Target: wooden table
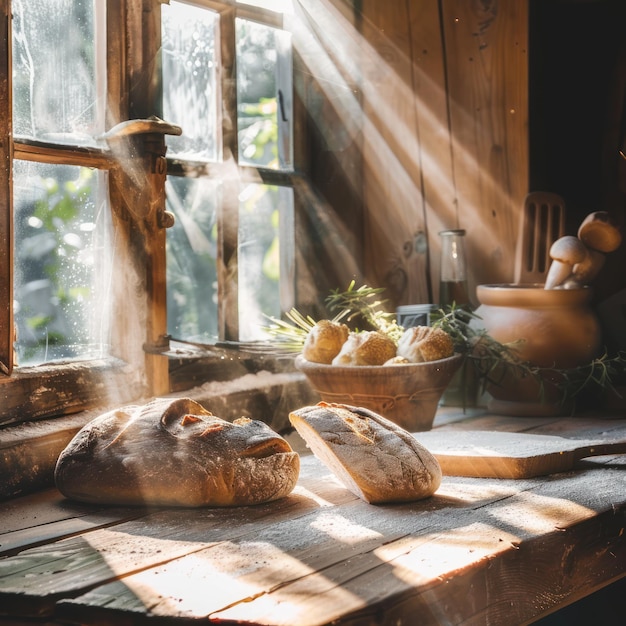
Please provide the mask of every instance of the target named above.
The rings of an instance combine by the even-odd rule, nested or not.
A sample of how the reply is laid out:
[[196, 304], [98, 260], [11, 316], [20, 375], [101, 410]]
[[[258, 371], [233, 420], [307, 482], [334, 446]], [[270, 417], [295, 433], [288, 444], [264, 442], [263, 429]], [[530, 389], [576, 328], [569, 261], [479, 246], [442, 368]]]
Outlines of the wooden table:
[[[107, 508], [71, 503], [53, 489], [0, 504], [0, 624], [133, 624], [213, 622], [300, 626], [328, 624], [524, 624], [626, 575], [626, 455], [585, 460], [574, 471], [526, 480], [445, 477], [439, 490], [431, 499], [409, 504], [373, 507], [350, 494], [312, 455], [303, 455], [300, 482], [291, 497], [256, 507], [202, 510]], [[626, 418], [506, 418], [441, 409], [435, 424], [436, 428], [524, 431], [577, 438], [626, 436]]]

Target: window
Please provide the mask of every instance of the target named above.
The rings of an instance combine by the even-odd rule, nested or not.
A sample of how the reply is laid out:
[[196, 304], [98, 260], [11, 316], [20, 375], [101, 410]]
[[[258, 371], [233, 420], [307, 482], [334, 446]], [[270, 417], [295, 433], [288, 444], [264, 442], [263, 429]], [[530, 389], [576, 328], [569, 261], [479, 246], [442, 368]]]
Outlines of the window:
[[278, 27], [282, 15], [248, 9], [240, 16], [231, 7], [217, 3], [171, 1], [162, 7], [162, 85], [164, 118], [182, 126], [182, 136], [168, 138], [169, 177], [166, 185], [168, 208], [177, 218], [167, 237], [168, 333], [175, 339], [203, 343], [262, 340], [268, 316], [278, 316], [291, 306], [294, 254], [294, 200], [288, 175], [293, 171], [293, 103], [291, 35]]
[[111, 281], [106, 258], [109, 208], [106, 199], [106, 178], [99, 169], [75, 165], [50, 164], [16, 159], [13, 165], [15, 261], [14, 278], [14, 304], [16, 335], [15, 347], [17, 363], [27, 365], [72, 358], [102, 357], [108, 354], [107, 317], [96, 312], [106, 310], [106, 303], [100, 302], [101, 293], [96, 288], [96, 284]]
[[293, 57], [290, 34], [282, 29], [282, 14], [270, 9], [286, 3], [235, 2], [159, 0], [0, 0], [4, 16], [0, 75], [0, 150], [3, 165], [0, 175], [0, 378], [6, 402], [0, 412], [0, 424], [76, 411], [100, 402], [110, 404], [169, 391], [167, 352], [170, 338], [198, 343], [261, 341], [268, 315], [277, 316], [294, 305], [295, 241]]
[[[106, 331], [101, 324], [92, 324], [98, 304], [94, 287], [97, 280], [96, 260], [101, 257], [102, 240], [106, 235], [106, 184], [101, 169], [88, 167], [90, 163], [77, 156], [70, 165], [62, 159], [70, 145], [98, 146], [96, 137], [104, 131], [104, 101], [98, 85], [105, 81], [103, 51], [96, 35], [96, 21], [104, 6], [103, 2], [59, 0], [50, 12], [50, 2], [13, 0], [12, 81], [12, 118], [17, 157], [13, 163], [14, 308], [16, 333], [15, 346], [17, 362], [25, 365], [72, 357], [101, 356], [105, 353]], [[26, 154], [21, 147], [34, 146], [37, 142], [46, 143], [45, 159], [34, 151]]]

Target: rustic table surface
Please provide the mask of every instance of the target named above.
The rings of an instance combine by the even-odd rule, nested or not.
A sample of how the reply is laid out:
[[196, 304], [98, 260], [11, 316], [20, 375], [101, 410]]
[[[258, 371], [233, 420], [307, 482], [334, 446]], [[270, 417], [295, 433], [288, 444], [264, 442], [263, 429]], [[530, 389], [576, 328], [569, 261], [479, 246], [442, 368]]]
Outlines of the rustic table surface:
[[[473, 478], [446, 476], [434, 497], [412, 504], [373, 506], [351, 495], [311, 454], [303, 454], [300, 480], [293, 494], [279, 501], [254, 507], [192, 510], [178, 509], [109, 508], [72, 503], [53, 489], [0, 503], [0, 624], [188, 624], [196, 621], [294, 626], [330, 624], [414, 624], [476, 624], [524, 624], [626, 576], [626, 455], [614, 455], [584, 459], [571, 471], [528, 479]], [[490, 430], [552, 434], [577, 439], [626, 439], [626, 419], [606, 417], [547, 418], [505, 418], [457, 409], [440, 409], [434, 427], [451, 430]]]

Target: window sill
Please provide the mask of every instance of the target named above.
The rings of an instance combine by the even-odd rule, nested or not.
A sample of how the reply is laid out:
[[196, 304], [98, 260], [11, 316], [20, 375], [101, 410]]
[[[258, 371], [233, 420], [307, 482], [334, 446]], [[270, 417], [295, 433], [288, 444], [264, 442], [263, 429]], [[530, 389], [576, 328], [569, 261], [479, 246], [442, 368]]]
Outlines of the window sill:
[[[204, 406], [214, 414], [230, 421], [242, 416], [265, 421], [276, 431], [285, 434], [289, 429], [288, 414], [290, 410], [317, 402], [319, 398], [306, 381], [305, 376], [297, 372], [278, 372], [260, 371], [254, 374], [246, 374], [233, 380], [207, 383], [191, 389], [175, 392], [167, 397], [190, 397]], [[80, 412], [74, 415], [24, 423], [0, 429], [0, 500], [52, 486], [54, 469], [58, 456], [78, 430], [89, 421], [107, 410], [102, 408]]]
[[143, 372], [114, 357], [96, 360], [72, 361], [19, 368], [8, 378], [0, 379], [0, 392], [3, 402], [0, 411], [0, 427], [76, 413], [96, 407], [108, 406], [114, 403], [124, 403], [131, 399], [131, 394], [137, 395], [137, 390], [143, 388]]

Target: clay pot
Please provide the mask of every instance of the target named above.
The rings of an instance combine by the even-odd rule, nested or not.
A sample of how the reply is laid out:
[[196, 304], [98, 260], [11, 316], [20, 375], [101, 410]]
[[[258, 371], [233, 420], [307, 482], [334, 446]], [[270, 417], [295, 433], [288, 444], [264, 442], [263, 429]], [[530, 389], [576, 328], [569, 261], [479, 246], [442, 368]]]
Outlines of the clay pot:
[[297, 368], [304, 373], [323, 401], [367, 408], [387, 418], [410, 432], [426, 431], [431, 429], [441, 396], [455, 373], [462, 364], [463, 355], [457, 354], [448, 358], [425, 363], [406, 364], [382, 366], [343, 366], [319, 364], [308, 361], [299, 355], [295, 362]]
[[[544, 289], [543, 285], [525, 284], [503, 284], [499, 285], [478, 285], [477, 298], [480, 304], [475, 313], [480, 318], [472, 324], [476, 327], [482, 327], [495, 339], [501, 343], [520, 342], [514, 347], [520, 359], [541, 367], [559, 370], [570, 369], [585, 365], [599, 355], [601, 348], [601, 330], [599, 321], [590, 306], [591, 290], [587, 287], [576, 289]], [[572, 408], [562, 403], [563, 397], [558, 385], [560, 376], [557, 372], [545, 373], [542, 385], [532, 376], [523, 377], [509, 372], [497, 385], [489, 385], [487, 389], [492, 397], [488, 404], [489, 410], [495, 413], [520, 416], [546, 416], [567, 414]]]

